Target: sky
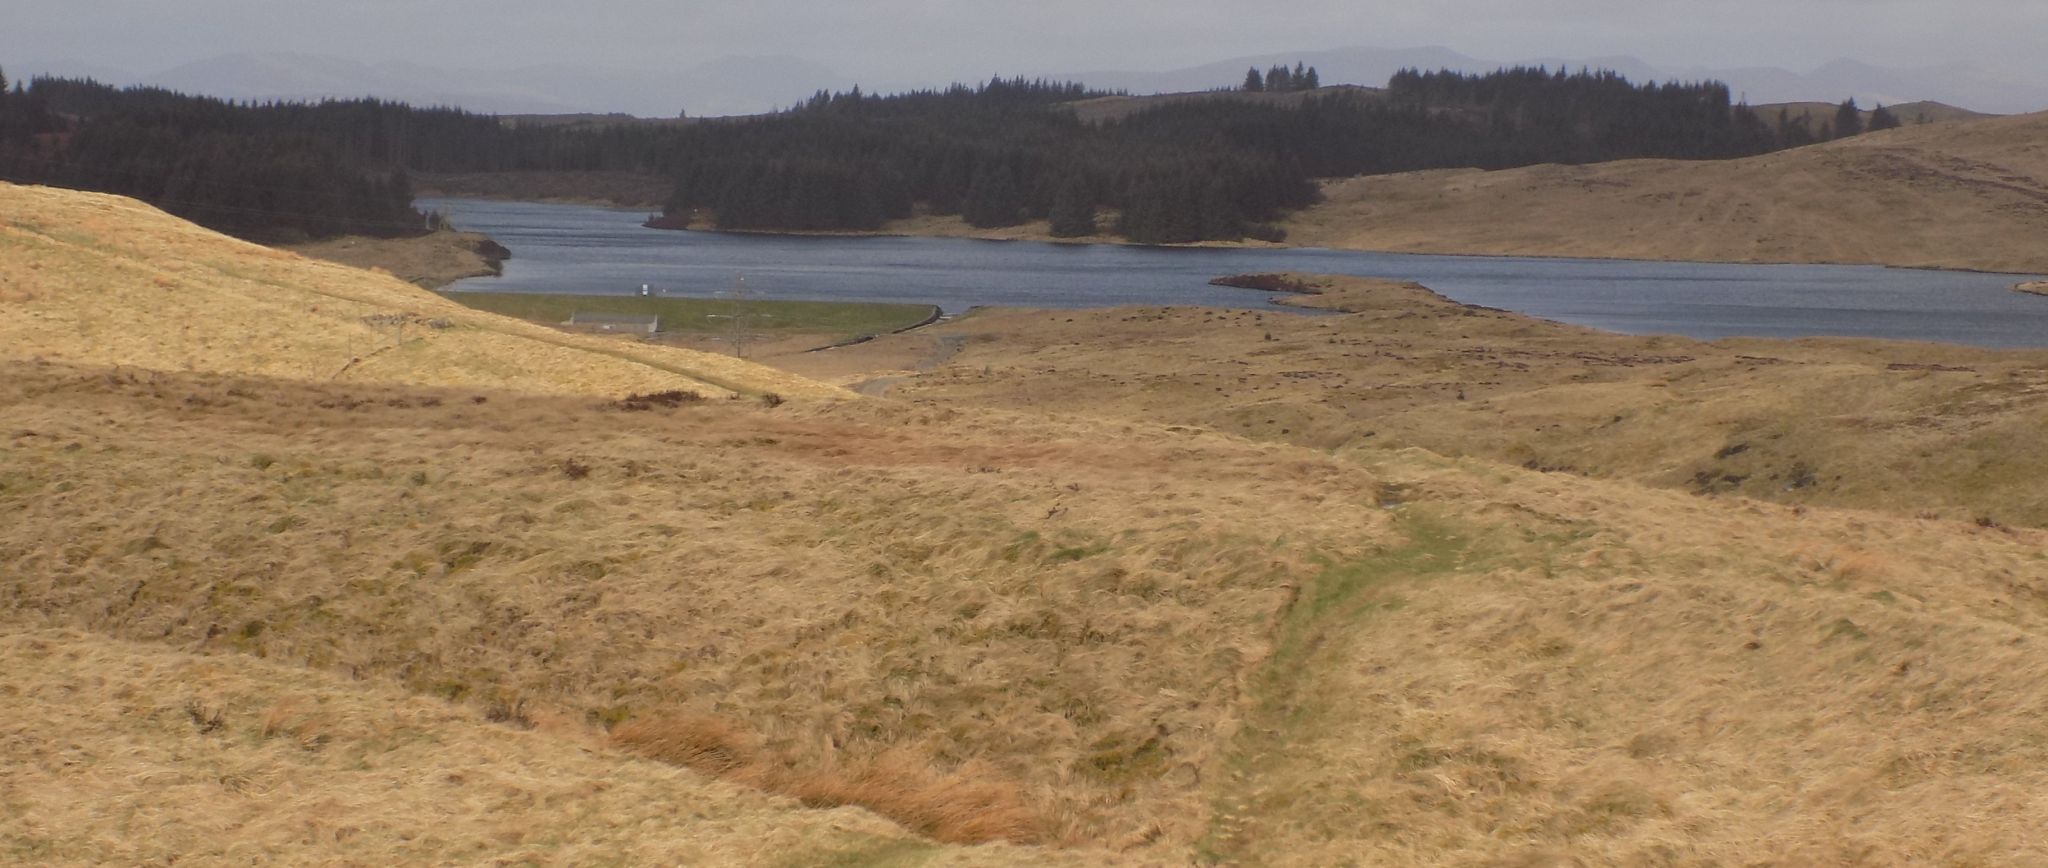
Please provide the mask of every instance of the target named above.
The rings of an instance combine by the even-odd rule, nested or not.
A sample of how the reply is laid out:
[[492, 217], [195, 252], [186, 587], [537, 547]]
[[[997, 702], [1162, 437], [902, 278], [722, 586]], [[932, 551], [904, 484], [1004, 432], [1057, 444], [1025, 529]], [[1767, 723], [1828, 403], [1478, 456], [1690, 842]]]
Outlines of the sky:
[[449, 68], [500, 68], [558, 63], [651, 69], [674, 68], [726, 55], [792, 55], [873, 81], [946, 81], [1013, 73], [1164, 69], [1247, 55], [1365, 45], [1393, 47], [1442, 45], [1475, 56], [1500, 58], [1633, 56], [1660, 66], [1778, 66], [1804, 71], [1835, 57], [1896, 67], [1966, 62], [2019, 79], [2048, 83], [2048, 0], [1244, 0], [759, 0], [727, 2], [676, 0], [11, 0], [0, 0], [0, 64], [64, 60], [145, 73], [231, 52], [301, 52], [366, 61], [409, 60]]

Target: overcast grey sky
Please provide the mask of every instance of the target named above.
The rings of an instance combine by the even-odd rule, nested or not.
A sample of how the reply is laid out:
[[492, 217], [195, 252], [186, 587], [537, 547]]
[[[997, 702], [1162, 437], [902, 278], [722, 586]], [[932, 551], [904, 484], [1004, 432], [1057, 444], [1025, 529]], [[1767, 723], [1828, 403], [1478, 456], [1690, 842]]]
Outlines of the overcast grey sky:
[[782, 0], [707, 3], [682, 0], [0, 0], [0, 62], [76, 60], [144, 73], [233, 51], [286, 51], [326, 54], [367, 61], [407, 59], [443, 66], [488, 68], [557, 63], [662, 68], [733, 54], [790, 54], [874, 81], [978, 78], [994, 72], [1171, 68], [1242, 55], [1363, 45], [1391, 47], [1442, 45], [1484, 58], [1631, 55], [1663, 66], [1775, 65], [1804, 70], [1839, 56], [1893, 66], [1964, 62], [2037, 81], [2048, 79], [2048, 0], [1435, 0], [1426, 3], [1355, 0]]

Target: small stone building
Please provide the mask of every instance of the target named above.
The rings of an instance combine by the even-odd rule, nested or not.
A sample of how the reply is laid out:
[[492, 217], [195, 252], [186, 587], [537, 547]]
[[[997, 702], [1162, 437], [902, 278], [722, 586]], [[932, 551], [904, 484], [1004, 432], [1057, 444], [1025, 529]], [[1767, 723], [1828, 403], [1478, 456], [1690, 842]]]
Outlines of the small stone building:
[[653, 335], [659, 331], [660, 316], [656, 315], [622, 314], [578, 311], [572, 314], [571, 319], [564, 325], [575, 330], [597, 332]]

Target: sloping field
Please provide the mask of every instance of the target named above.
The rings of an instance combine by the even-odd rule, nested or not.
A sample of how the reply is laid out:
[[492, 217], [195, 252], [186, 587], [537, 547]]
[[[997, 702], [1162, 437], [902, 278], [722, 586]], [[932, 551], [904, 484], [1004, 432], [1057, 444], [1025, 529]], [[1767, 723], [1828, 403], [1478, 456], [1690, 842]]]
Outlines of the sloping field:
[[[2036, 454], [2048, 355], [1855, 342], [1709, 343], [1611, 336], [1448, 303], [1413, 285], [1318, 280], [1314, 303], [1356, 312], [1322, 319], [1192, 309], [988, 313], [856, 351], [888, 354], [927, 340], [961, 351], [898, 385], [912, 401], [722, 401], [710, 381], [824, 397], [838, 392], [721, 359], [566, 335], [449, 306], [395, 281], [224, 242], [118, 200], [8, 189], [5, 272], [11, 357], [0, 358], [0, 807], [0, 859], [30, 863], [570, 863], [800, 865], [2030, 863], [2048, 861], [2037, 820], [2048, 807], [2048, 554]], [[427, 337], [332, 376], [306, 375], [368, 315], [449, 319]], [[589, 366], [573, 377], [530, 357], [558, 351]]]
[[[636, 410], [587, 398], [410, 391], [149, 375], [8, 363], [0, 412], [8, 419], [0, 561], [13, 567], [0, 599], [16, 625], [67, 626], [176, 647], [248, 654], [459, 701], [505, 717], [554, 715], [599, 729], [624, 723], [651, 752], [820, 803], [868, 803], [940, 839], [1131, 845], [1190, 837], [1251, 669], [1264, 654], [1275, 615], [1324, 558], [1357, 556], [1395, 538], [1369, 474], [1326, 456], [1214, 437], [864, 406], [809, 410], [718, 401]], [[959, 822], [928, 818], [950, 798], [973, 807]]]
[[0, 184], [0, 344], [7, 356], [185, 371], [255, 374], [305, 380], [487, 386], [554, 393], [617, 394], [683, 389], [711, 395], [776, 393], [788, 398], [835, 397], [837, 390], [737, 360], [683, 350], [564, 334], [525, 322], [471, 310], [386, 275], [321, 262], [227, 238], [122, 197]]
[[[741, 846], [741, 830], [764, 829], [755, 862], [812, 865], [806, 847], [870, 853], [847, 864], [921, 864], [927, 860], [1256, 863], [1557, 861], [1796, 864], [1880, 859], [2006, 862], [2048, 858], [2032, 825], [2048, 789], [2048, 754], [2030, 733], [2048, 709], [2043, 533], [1710, 498], [1402, 450], [1328, 452], [1165, 427], [856, 402], [802, 409], [718, 402], [631, 411], [584, 399], [297, 384], [8, 363], [0, 445], [0, 613], [31, 698], [5, 713], [28, 818], [0, 831], [0, 847], [88, 861], [181, 852], [357, 859], [357, 846], [393, 854], [531, 853], [546, 862], [618, 843], [628, 862]], [[625, 759], [636, 752], [815, 806], [864, 805], [924, 840], [893, 838], [865, 820], [816, 818]], [[429, 716], [453, 771], [438, 770], [377, 708]], [[293, 698], [340, 717], [329, 742], [291, 722]], [[478, 788], [425, 815], [447, 821], [427, 833], [403, 807], [445, 789]], [[83, 631], [84, 659], [32, 651], [48, 630]], [[402, 768], [388, 811], [319, 787], [382, 788]], [[177, 816], [222, 832], [203, 841], [158, 834]], [[487, 769], [456, 760], [469, 744], [503, 744]], [[706, 801], [658, 822], [639, 819], [694, 792]], [[611, 791], [576, 794], [600, 763]], [[112, 833], [83, 802], [117, 804]], [[1024, 851], [964, 845], [987, 840], [1035, 844]]]
[[2032, 733], [2048, 709], [2040, 642], [2043, 533], [1726, 501], [1406, 452], [1377, 456], [1370, 468], [1402, 492], [1410, 545], [1370, 564], [1325, 574], [1303, 592], [1318, 605], [1292, 609], [1262, 691], [1231, 757], [1243, 783], [1220, 794], [1206, 852], [1255, 864], [1592, 864], [1743, 865], [2035, 863], [2048, 855], [2028, 819], [2048, 798], [2047, 754]]
[[2005, 118], [1910, 127], [1741, 160], [1705, 162], [1646, 160], [1579, 166], [1549, 165], [1503, 171], [1451, 170], [1346, 179], [1325, 184], [1326, 201], [1287, 220], [1289, 243], [1385, 251], [1721, 261], [1863, 263], [2041, 273], [2048, 269], [2048, 113]]
[[584, 862], [779, 865], [935, 850], [888, 822], [858, 810], [818, 811], [603, 748], [599, 741], [557, 728], [521, 730], [436, 700], [240, 655], [204, 655], [73, 631], [27, 630], [0, 635], [0, 660], [8, 675], [0, 711], [0, 855], [13, 864], [308, 863], [379, 865], [435, 863], [500, 864]]
[[[1936, 124], [1988, 119], [1998, 116], [1979, 112], [1935, 101], [1913, 101], [1885, 107], [1904, 125]], [[1820, 102], [1789, 102], [1758, 105], [1753, 107], [1757, 114], [1767, 123], [1776, 123], [1782, 111], [1787, 120], [1794, 121], [1804, 118], [1812, 131], [1819, 131], [1823, 123], [1832, 123], [1839, 104]], [[1875, 110], [1875, 105], [1861, 107], [1860, 115], [1867, 126]]]
[[963, 348], [940, 370], [896, 384], [889, 394], [914, 400], [1162, 421], [1321, 448], [1414, 446], [1534, 468], [1629, 479], [1671, 489], [2048, 527], [2048, 458], [2036, 445], [2048, 422], [2048, 353], [1855, 340], [1715, 340], [1610, 334], [1447, 301], [1419, 286], [1340, 278], [1296, 277], [1325, 291], [1301, 302], [1355, 312], [1323, 317], [1182, 308], [1075, 311], [990, 311], [860, 349], [877, 355], [920, 342], [952, 340]]

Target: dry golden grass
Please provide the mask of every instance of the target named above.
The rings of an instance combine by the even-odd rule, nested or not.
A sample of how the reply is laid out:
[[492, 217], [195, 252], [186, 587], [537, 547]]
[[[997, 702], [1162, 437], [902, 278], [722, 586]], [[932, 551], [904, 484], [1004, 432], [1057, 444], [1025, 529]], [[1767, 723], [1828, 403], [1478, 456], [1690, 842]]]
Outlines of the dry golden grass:
[[744, 726], [730, 719], [688, 713], [639, 716], [612, 729], [610, 742], [626, 751], [760, 789], [789, 795], [812, 807], [863, 806], [925, 837], [946, 843], [979, 844], [994, 841], [1035, 844], [1049, 832], [1020, 787], [997, 777], [983, 764], [970, 764], [949, 774], [935, 773], [927, 762], [907, 751], [893, 751], [843, 767], [839, 765], [797, 771], [799, 759], [770, 756]]
[[773, 771], [768, 786], [822, 805], [856, 800], [942, 837], [1036, 839], [1084, 846], [1168, 845], [1198, 830], [1211, 768], [1239, 710], [1245, 674], [1265, 652], [1267, 623], [1320, 557], [1362, 550], [1385, 532], [1369, 474], [1325, 456], [1217, 437], [851, 403], [808, 407], [717, 401], [638, 413], [608, 409], [597, 399], [289, 384], [8, 363], [0, 379], [4, 466], [0, 562], [14, 564], [0, 602], [18, 621], [267, 658], [458, 700], [506, 719], [550, 713], [601, 725], [681, 711], [732, 720]]
[[[1338, 455], [1168, 427], [871, 403], [766, 410], [740, 401], [621, 413], [590, 399], [320, 386], [9, 363], [1, 375], [0, 506], [0, 605], [7, 631], [84, 630], [153, 648], [208, 652], [223, 670], [301, 671], [375, 709], [404, 689], [552, 739], [598, 741], [815, 806], [862, 805], [931, 841], [1043, 841], [1062, 850], [938, 849], [882, 835], [855, 847], [901, 860], [1334, 863], [1555, 861], [1797, 864], [1852, 861], [2022, 862], [2048, 857], [2031, 828], [2048, 781], [2040, 740], [2016, 736], [2048, 709], [2042, 532], [1666, 492], [1411, 450], [1351, 448]], [[234, 764], [372, 743], [297, 693], [229, 701], [166, 676], [135, 693], [194, 728], [225, 707]], [[587, 830], [514, 842], [540, 859], [568, 859], [587, 841], [642, 834], [637, 812], [600, 823], [575, 799], [493, 801], [493, 821], [441, 814], [434, 846], [465, 847], [504, 828]], [[23, 845], [81, 860], [138, 858], [168, 809], [124, 771], [95, 791], [142, 805], [124, 834], [70, 811], [37, 821]], [[96, 752], [121, 732], [113, 720], [47, 704], [34, 713]], [[317, 837], [283, 853], [344, 859], [350, 842]], [[264, 805], [270, 823], [304, 824], [316, 801]], [[191, 752], [163, 749], [163, 766], [213, 781]], [[239, 811], [186, 800], [183, 810], [227, 829]], [[257, 826], [207, 839], [282, 847]], [[398, 842], [406, 825], [381, 819], [351, 824]], [[202, 845], [159, 834], [165, 853]], [[576, 760], [644, 769], [606, 754]]]
[[1550, 165], [1494, 172], [1451, 170], [1356, 178], [1327, 183], [1326, 203], [1299, 213], [1285, 223], [1292, 244], [1389, 251], [1716, 261], [1866, 263], [2048, 273], [2048, 174], [2048, 113], [1911, 127], [1741, 160], [1704, 162], [1640, 160], [1571, 167]]
[[8, 672], [0, 708], [0, 858], [13, 864], [554, 864], [599, 862], [645, 864], [817, 864], [845, 852], [916, 852], [943, 857], [885, 820], [854, 810], [824, 812], [600, 749], [575, 729], [522, 730], [486, 721], [472, 712], [391, 689], [237, 655], [205, 656], [74, 631], [30, 630], [0, 634], [0, 662]]
[[[193, 358], [239, 376], [177, 371], [143, 342], [60, 345], [83, 361], [0, 359], [0, 858], [24, 862], [832, 864], [2024, 864], [2048, 861], [2037, 819], [2048, 800], [2048, 743], [2031, 734], [2048, 711], [2048, 541], [2038, 480], [2048, 355], [1845, 341], [1711, 343], [1613, 336], [1448, 303], [1411, 284], [1317, 279], [1333, 317], [1174, 309], [988, 313], [862, 351], [915, 360], [894, 401], [615, 401], [618, 378], [475, 386], [460, 366], [417, 369], [441, 387], [290, 380], [294, 369], [222, 351]], [[158, 269], [181, 290], [159, 319], [200, 329], [267, 316], [252, 273], [289, 298], [315, 265], [166, 228], [162, 217], [104, 198], [50, 203], [29, 226], [8, 212], [1, 266], [15, 335], [48, 344], [63, 277]], [[413, 289], [335, 268], [350, 303], [409, 312]], [[119, 284], [106, 315], [134, 320], [142, 293]]]
[[2048, 458], [2034, 445], [2048, 422], [2048, 352], [1985, 350], [1937, 345], [1844, 340], [1696, 340], [1616, 335], [1450, 303], [1415, 285], [1309, 276], [1328, 290], [1301, 303], [1357, 311], [1343, 316], [1303, 317], [1274, 312], [1157, 308], [1084, 311], [989, 311], [916, 333], [873, 342], [872, 358], [945, 338], [965, 343], [939, 370], [898, 382], [890, 395], [938, 405], [973, 404], [1193, 425], [1256, 438], [1324, 448], [1352, 445], [1407, 446], [1701, 492], [2048, 526]]
[[404, 383], [508, 388], [539, 392], [620, 394], [685, 388], [713, 395], [774, 392], [789, 398], [833, 398], [844, 394], [837, 389], [724, 357], [644, 344], [564, 334], [537, 325], [474, 311], [392, 278], [237, 241], [173, 218], [131, 199], [48, 188], [0, 185], [0, 349], [6, 356], [145, 367], [160, 370], [251, 374], [317, 381]]
[[1355, 577], [1358, 587], [1281, 648], [1268, 703], [1248, 720], [1232, 762], [1240, 786], [1222, 793], [1204, 851], [1223, 860], [1262, 864], [2032, 864], [2048, 857], [2034, 822], [2048, 788], [2048, 747], [2028, 733], [2048, 710], [2048, 658], [2040, 654], [2045, 535], [1858, 513], [1721, 501], [1410, 452], [1362, 454], [1387, 482], [1404, 487], [1403, 523], [1415, 545]]
[[1028, 797], [1019, 785], [1005, 780], [985, 763], [972, 763], [945, 774], [934, 772], [928, 762], [906, 751], [892, 751], [851, 768], [808, 773], [796, 779], [771, 784], [767, 789], [795, 796], [806, 806], [826, 808], [853, 805], [868, 808], [923, 836], [946, 843], [979, 844], [995, 841], [1029, 844], [1043, 842], [1050, 836], [1046, 820], [1028, 804]]

